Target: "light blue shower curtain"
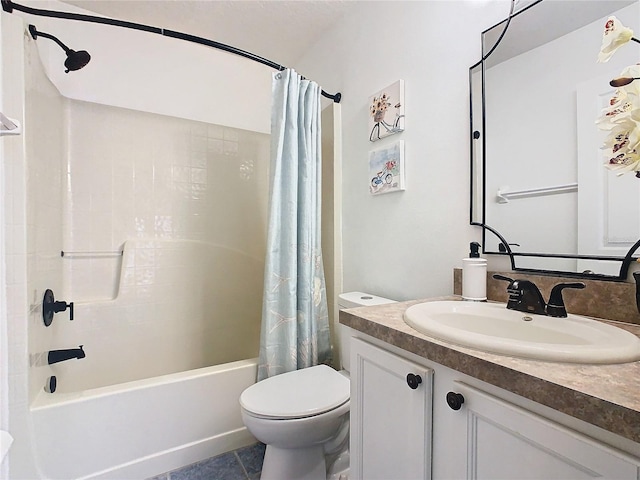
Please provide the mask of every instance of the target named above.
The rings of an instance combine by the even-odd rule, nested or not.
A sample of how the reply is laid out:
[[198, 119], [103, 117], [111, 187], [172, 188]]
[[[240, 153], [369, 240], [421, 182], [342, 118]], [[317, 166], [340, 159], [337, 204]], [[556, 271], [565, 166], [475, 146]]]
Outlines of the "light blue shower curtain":
[[271, 169], [269, 215], [258, 380], [264, 379], [278, 374], [330, 361], [331, 351], [326, 293], [321, 250], [321, 167], [320, 88], [316, 83], [303, 79], [293, 70], [288, 69], [274, 74], [272, 85], [271, 150]]

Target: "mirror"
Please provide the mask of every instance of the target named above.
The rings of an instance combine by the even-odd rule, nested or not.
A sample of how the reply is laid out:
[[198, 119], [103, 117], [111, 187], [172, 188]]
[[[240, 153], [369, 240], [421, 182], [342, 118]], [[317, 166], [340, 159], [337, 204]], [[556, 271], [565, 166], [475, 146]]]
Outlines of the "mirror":
[[621, 47], [607, 63], [597, 63], [607, 16], [614, 15], [640, 38], [640, 0], [540, 0], [533, 2], [516, 2], [519, 7], [512, 16], [482, 34], [483, 60], [470, 69], [471, 107], [471, 222], [489, 227], [500, 235], [484, 232], [483, 253], [505, 254], [511, 249], [514, 269], [618, 278], [626, 255], [640, 237], [640, 180], [632, 172], [619, 176], [604, 167], [605, 160], [602, 148], [607, 133], [598, 129], [596, 120], [614, 92], [608, 81], [619, 76], [623, 68], [640, 62], [640, 44], [631, 42]]

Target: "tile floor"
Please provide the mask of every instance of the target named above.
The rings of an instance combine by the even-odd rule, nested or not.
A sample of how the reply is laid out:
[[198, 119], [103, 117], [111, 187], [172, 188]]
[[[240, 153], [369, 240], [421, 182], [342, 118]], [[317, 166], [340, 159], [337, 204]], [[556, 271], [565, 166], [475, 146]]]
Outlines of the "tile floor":
[[256, 444], [201, 461], [155, 477], [148, 480], [259, 480], [265, 451], [265, 445], [261, 443]]

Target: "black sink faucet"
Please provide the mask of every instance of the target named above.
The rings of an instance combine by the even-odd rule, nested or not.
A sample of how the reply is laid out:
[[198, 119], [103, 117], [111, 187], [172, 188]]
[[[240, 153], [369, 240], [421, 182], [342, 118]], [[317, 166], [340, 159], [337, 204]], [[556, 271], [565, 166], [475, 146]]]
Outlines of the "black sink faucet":
[[528, 280], [514, 279], [497, 274], [492, 277], [499, 280], [504, 280], [510, 282], [506, 290], [509, 295], [509, 299], [506, 308], [523, 312], [546, 315], [546, 304], [538, 287], [532, 282]]
[[48, 356], [48, 364], [52, 364], [64, 361], [75, 358], [80, 359], [85, 358], [85, 353], [83, 349], [83, 345], [80, 345], [79, 348], [73, 349], [53, 350], [49, 351]]
[[567, 313], [562, 294], [562, 289], [569, 288], [581, 289], [585, 288], [585, 284], [581, 282], [567, 283], [560, 283], [554, 286], [551, 293], [548, 304], [546, 304], [538, 287], [532, 282], [528, 280], [513, 279], [499, 274], [494, 274], [492, 278], [509, 282], [507, 289], [509, 295], [509, 299], [507, 303], [507, 309], [555, 317], [567, 317]]

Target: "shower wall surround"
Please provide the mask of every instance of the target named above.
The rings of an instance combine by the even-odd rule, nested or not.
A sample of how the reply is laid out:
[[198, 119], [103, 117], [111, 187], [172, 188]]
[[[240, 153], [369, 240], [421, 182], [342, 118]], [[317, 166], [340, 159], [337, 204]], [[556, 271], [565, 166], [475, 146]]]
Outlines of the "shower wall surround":
[[[24, 245], [13, 245], [18, 250], [26, 244], [26, 277], [27, 304], [19, 307], [28, 309], [28, 348], [31, 366], [38, 367], [45, 363], [45, 352], [54, 348], [71, 348], [79, 345], [65, 345], [63, 339], [58, 336], [59, 323], [63, 317], [67, 322], [68, 314], [57, 314], [52, 328], [44, 327], [41, 307], [42, 296], [46, 288], [52, 289], [57, 300], [73, 300], [64, 298], [62, 265], [60, 258], [63, 234], [63, 209], [64, 162], [66, 149], [65, 132], [65, 100], [45, 76], [38, 53], [32, 42], [25, 41], [25, 66], [24, 73], [25, 99], [24, 134], [25, 156], [23, 165], [26, 194], [23, 198], [16, 197], [14, 207], [25, 207]], [[30, 396], [31, 400], [42, 388], [47, 376], [51, 375], [48, 367], [42, 368], [31, 368], [29, 374]]]
[[[238, 250], [251, 257], [263, 259], [268, 188], [269, 135], [160, 115], [78, 101], [68, 101], [68, 149], [63, 250], [74, 252], [120, 252], [125, 240], [135, 238], [198, 240]], [[64, 259], [65, 292], [72, 292], [76, 301], [106, 300], [116, 297], [122, 257], [115, 255], [88, 256], [83, 258], [70, 256]], [[143, 267], [153, 267], [154, 258], [139, 258], [138, 275], [144, 276]]]
[[64, 299], [76, 302], [75, 321], [69, 322], [63, 314], [56, 328], [55, 349], [84, 344], [88, 356], [80, 362], [67, 362], [56, 366], [61, 392], [78, 391], [255, 357], [258, 353], [268, 190], [269, 135], [127, 109], [71, 100], [66, 103], [67, 132], [66, 167], [63, 195], [62, 251], [67, 252], [61, 260]]

